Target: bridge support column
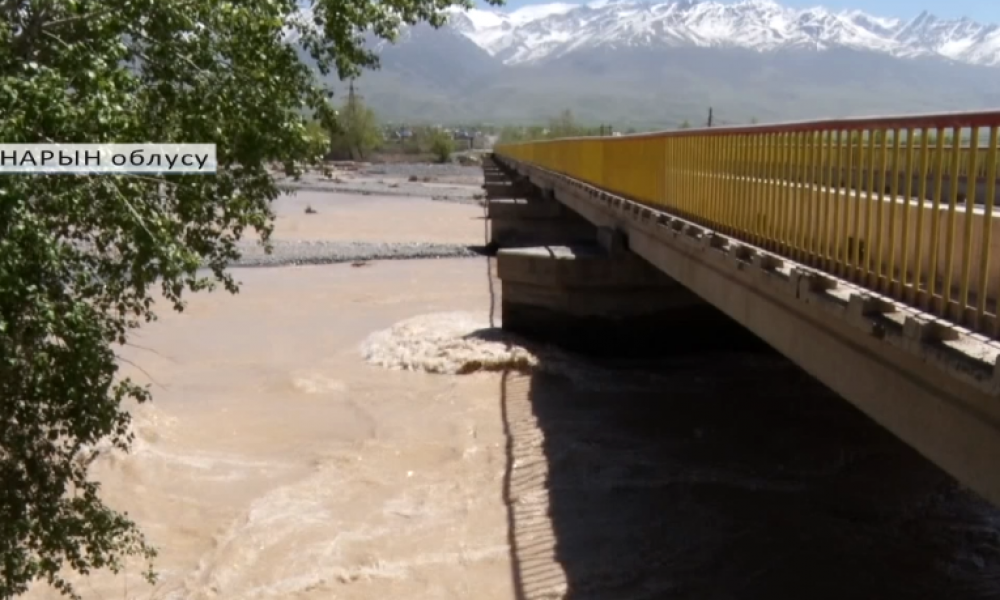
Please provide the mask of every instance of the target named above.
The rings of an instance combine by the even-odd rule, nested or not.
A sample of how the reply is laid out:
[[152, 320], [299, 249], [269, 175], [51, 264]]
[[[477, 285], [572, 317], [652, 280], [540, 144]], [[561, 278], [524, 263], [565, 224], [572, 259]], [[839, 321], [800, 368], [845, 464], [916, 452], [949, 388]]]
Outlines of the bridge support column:
[[488, 207], [488, 217], [490, 221], [490, 243], [497, 248], [532, 246], [546, 244], [567, 245], [593, 243], [597, 236], [597, 231], [594, 226], [553, 199], [537, 198], [533, 199], [514, 199], [490, 200]]
[[758, 339], [710, 305], [635, 255], [625, 252], [611, 255], [595, 244], [577, 246], [546, 246], [502, 249], [497, 254], [497, 272], [502, 284], [502, 328], [535, 340], [553, 343], [569, 350], [591, 355], [621, 357], [659, 356], [711, 348], [722, 349], [763, 345]]
[[483, 188], [487, 200], [514, 199], [522, 199], [531, 198], [538, 194], [538, 189], [533, 186], [527, 178], [498, 164], [491, 159], [487, 159], [483, 164], [484, 178]]
[[596, 228], [588, 221], [566, 208], [553, 197], [551, 191], [543, 190], [532, 184], [528, 178], [495, 161], [490, 157], [484, 163], [484, 189], [488, 204], [488, 218], [490, 222], [490, 245], [494, 248], [533, 246], [547, 244], [565, 245], [593, 243], [597, 236]]

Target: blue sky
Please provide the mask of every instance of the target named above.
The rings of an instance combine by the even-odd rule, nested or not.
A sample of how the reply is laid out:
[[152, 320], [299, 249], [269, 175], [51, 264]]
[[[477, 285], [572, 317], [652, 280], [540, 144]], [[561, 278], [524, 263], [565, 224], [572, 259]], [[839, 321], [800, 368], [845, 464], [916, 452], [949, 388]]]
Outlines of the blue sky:
[[800, 0], [776, 0], [782, 4], [795, 7], [806, 7], [820, 5], [833, 9], [861, 9], [868, 13], [880, 16], [907, 18], [917, 16], [923, 9], [941, 17], [951, 18], [966, 17], [983, 22], [1000, 22], [1000, 0], [822, 0], [818, 1]]
[[[907, 18], [914, 17], [924, 9], [943, 18], [956, 18], [964, 16], [981, 22], [1000, 23], [1000, 0], [776, 0], [781, 4], [793, 7], [809, 7], [819, 5], [834, 9], [861, 9], [871, 14], [879, 16]], [[546, 3], [553, 0], [532, 1], [528, 0], [507, 0], [507, 7], [516, 8], [524, 5]]]

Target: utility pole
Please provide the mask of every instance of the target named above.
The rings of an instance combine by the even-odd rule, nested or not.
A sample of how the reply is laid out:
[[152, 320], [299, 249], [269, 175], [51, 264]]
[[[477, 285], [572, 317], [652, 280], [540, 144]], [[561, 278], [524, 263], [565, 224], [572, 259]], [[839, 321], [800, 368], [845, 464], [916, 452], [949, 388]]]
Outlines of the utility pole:
[[711, 128], [713, 125], [713, 111], [712, 107], [709, 107], [707, 126], [707, 127]]
[[354, 84], [354, 79], [352, 78], [349, 83], [349, 87], [348, 102], [349, 106], [353, 107], [356, 101], [362, 99], [362, 95], [356, 94]]
[[[347, 127], [353, 130], [357, 125], [358, 112], [357, 114], [358, 101], [361, 97], [355, 92], [354, 80], [352, 77], [349, 83], [349, 90], [346, 111]], [[347, 136], [348, 149], [351, 155], [351, 159], [355, 159], [354, 154], [356, 153], [362, 158], [362, 153], [360, 148], [352, 148], [350, 140], [354, 139], [354, 133]]]

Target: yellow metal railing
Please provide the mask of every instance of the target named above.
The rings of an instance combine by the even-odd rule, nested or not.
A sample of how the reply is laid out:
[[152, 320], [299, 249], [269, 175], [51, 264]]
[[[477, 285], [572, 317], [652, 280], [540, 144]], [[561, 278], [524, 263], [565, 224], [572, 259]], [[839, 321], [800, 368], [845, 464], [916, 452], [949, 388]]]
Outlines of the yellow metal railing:
[[999, 219], [993, 214], [998, 194], [998, 134], [1000, 111], [925, 116], [838, 120], [763, 126], [719, 128], [614, 137], [560, 139], [498, 146], [495, 154], [572, 177], [608, 191], [653, 206], [863, 286], [995, 338], [1000, 328], [996, 305], [1000, 296]]

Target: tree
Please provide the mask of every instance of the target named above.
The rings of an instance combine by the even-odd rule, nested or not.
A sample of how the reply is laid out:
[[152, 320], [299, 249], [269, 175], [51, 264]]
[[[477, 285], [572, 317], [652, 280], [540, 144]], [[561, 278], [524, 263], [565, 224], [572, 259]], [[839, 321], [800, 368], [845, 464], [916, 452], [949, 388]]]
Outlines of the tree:
[[573, 137], [579, 135], [579, 129], [574, 116], [571, 110], [565, 108], [558, 117], [550, 120], [549, 131], [549, 137], [554, 138]]
[[502, 127], [499, 137], [499, 143], [503, 144], [538, 140], [547, 138], [544, 127], [536, 126], [517, 127], [511, 126]]
[[317, 159], [315, 139], [305, 129], [312, 117], [328, 128], [335, 124], [328, 94], [302, 56], [310, 56], [322, 76], [334, 69], [342, 80], [378, 64], [375, 55], [364, 48], [364, 31], [392, 40], [402, 24], [426, 21], [440, 27], [446, 6], [468, 0], [314, 1], [303, 11], [291, 0], [0, 0], [0, 139], [9, 142], [215, 143], [219, 168], [215, 175], [4, 175], [0, 183], [0, 435], [0, 599], [19, 595], [36, 579], [46, 580], [66, 595], [74, 594], [63, 569], [85, 574], [96, 569], [119, 570], [128, 555], [152, 559], [155, 553], [134, 523], [105, 505], [87, 471], [99, 441], [127, 450], [132, 439], [124, 400], [149, 401], [149, 387], [119, 376], [115, 351], [141, 323], [155, 319], [153, 293], [158, 287], [168, 308], [183, 311], [186, 294], [220, 285], [234, 294], [238, 286], [224, 268], [239, 256], [236, 243], [249, 228], [259, 231], [266, 244], [274, 220], [269, 204], [279, 193], [269, 165], [277, 164], [294, 177]]
[[352, 93], [345, 102], [341, 110], [334, 130], [330, 132], [331, 145], [330, 149], [336, 153], [348, 156], [352, 159], [363, 159], [380, 146], [382, 139], [382, 133], [373, 110], [365, 105]]
[[321, 155], [329, 151], [331, 144], [330, 134], [322, 124], [317, 121], [312, 121], [306, 124], [305, 134], [312, 154]]
[[527, 132], [526, 128], [509, 126], [505, 126], [501, 129], [498, 140], [498, 143], [503, 144], [513, 143], [525, 141], [527, 137]]
[[687, 129], [691, 128], [689, 121], [685, 119], [679, 126], [678, 129]]
[[454, 150], [454, 142], [451, 136], [443, 131], [437, 130], [431, 134], [430, 149], [438, 163], [444, 163], [449, 161]]
[[403, 153], [422, 155], [432, 153], [432, 144], [435, 136], [439, 129], [422, 125], [420, 126], [415, 126], [404, 128], [409, 131], [410, 136], [399, 141], [399, 148]]

